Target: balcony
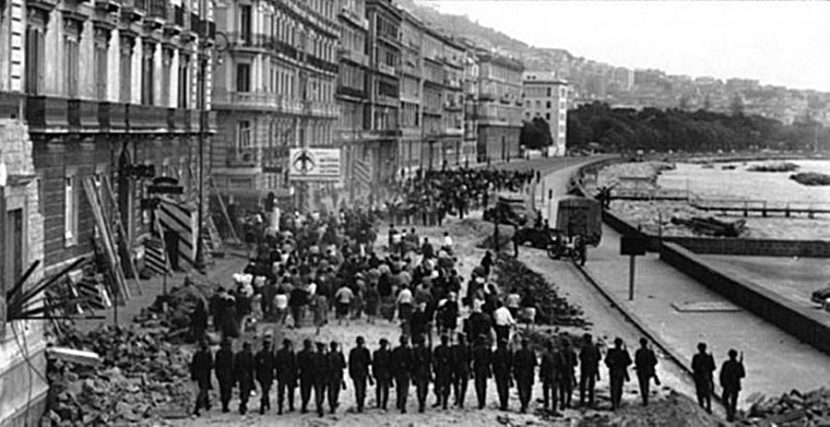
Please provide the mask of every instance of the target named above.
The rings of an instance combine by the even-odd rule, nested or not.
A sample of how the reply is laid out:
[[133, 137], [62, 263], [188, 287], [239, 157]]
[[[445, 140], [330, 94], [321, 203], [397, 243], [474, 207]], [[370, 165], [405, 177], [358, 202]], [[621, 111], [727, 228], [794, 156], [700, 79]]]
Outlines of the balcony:
[[33, 1], [27, 1], [25, 6], [35, 8], [50, 12], [55, 9], [55, 8], [59, 2], [58, 0], [35, 0]]
[[369, 22], [367, 18], [366, 18], [356, 11], [343, 7], [340, 12], [340, 15], [353, 23], [357, 26], [367, 31], [368, 31], [369, 27]]
[[281, 95], [275, 93], [251, 92], [221, 91], [217, 90], [214, 94], [213, 103], [217, 108], [223, 108], [239, 110], [239, 109], [262, 110], [272, 110], [277, 111], [282, 109], [283, 104]]
[[357, 64], [357, 65], [368, 66], [368, 56], [361, 52], [355, 51], [347, 48], [343, 48], [338, 51], [340, 60], [348, 61]]
[[67, 101], [67, 120], [70, 129], [74, 131], [94, 130], [99, 127], [98, 112], [98, 103], [94, 101], [90, 101], [77, 99], [71, 99]]
[[26, 103], [26, 120], [31, 128], [43, 130], [47, 129], [62, 128], [68, 127], [68, 100], [63, 98], [58, 98], [42, 96], [28, 96]]
[[395, 67], [393, 67], [383, 63], [377, 63], [376, 67], [379, 72], [392, 76], [397, 76]]
[[[120, 0], [95, 0], [95, 8], [105, 13], [110, 13], [118, 11], [121, 7], [121, 3]], [[31, 3], [28, 4], [31, 5]]]
[[450, 101], [448, 102], [444, 102], [443, 106], [445, 110], [457, 111], [461, 111], [463, 108], [463, 104], [455, 101]]
[[397, 107], [399, 104], [399, 98], [380, 94], [377, 94], [374, 99], [375, 103], [388, 105]]
[[306, 114], [314, 116], [323, 117], [334, 118], [338, 117], [339, 113], [339, 108], [336, 104], [330, 103], [321, 102], [313, 101], [307, 101], [305, 107]]
[[335, 63], [328, 62], [328, 61], [318, 57], [311, 55], [307, 55], [307, 62], [312, 66], [316, 68], [330, 73], [337, 74], [339, 70], [339, 66]]
[[359, 89], [341, 85], [337, 87], [336, 91], [337, 95], [342, 95], [356, 98], [365, 99], [367, 96], [365, 89]]
[[277, 52], [291, 59], [297, 60], [299, 56], [298, 50], [293, 46], [289, 44], [282, 41], [276, 40], [274, 43], [274, 47]]
[[150, 105], [143, 105], [129, 104], [127, 107], [127, 113], [128, 123], [131, 130], [140, 131], [158, 130], [167, 128], [167, 109], [163, 107]]
[[126, 130], [127, 124], [126, 105], [121, 103], [99, 102], [97, 115], [98, 117], [98, 124], [101, 129], [116, 132], [122, 132]]

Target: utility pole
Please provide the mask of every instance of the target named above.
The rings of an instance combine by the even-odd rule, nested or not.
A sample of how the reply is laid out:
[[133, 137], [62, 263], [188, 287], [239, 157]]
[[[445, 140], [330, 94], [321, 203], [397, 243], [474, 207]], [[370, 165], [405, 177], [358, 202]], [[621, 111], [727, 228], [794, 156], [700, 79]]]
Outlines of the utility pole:
[[198, 149], [199, 189], [196, 246], [196, 258], [195, 263], [198, 270], [204, 273], [205, 265], [205, 256], [202, 245], [204, 214], [204, 185], [205, 181], [204, 158], [204, 151], [205, 139], [204, 134], [206, 126], [206, 69], [207, 61], [206, 48], [207, 12], [206, 2], [202, 1], [200, 4], [200, 12], [203, 17], [202, 22], [198, 29], [198, 86], [199, 97], [198, 102], [199, 119], [198, 136]]

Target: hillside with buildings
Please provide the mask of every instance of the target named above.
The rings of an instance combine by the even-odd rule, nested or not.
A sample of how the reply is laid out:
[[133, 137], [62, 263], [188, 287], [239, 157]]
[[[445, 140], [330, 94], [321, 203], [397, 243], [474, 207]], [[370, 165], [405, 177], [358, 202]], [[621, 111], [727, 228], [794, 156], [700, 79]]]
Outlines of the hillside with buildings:
[[481, 25], [464, 16], [444, 14], [418, 0], [396, 0], [399, 5], [424, 21], [448, 33], [469, 39], [477, 45], [519, 59], [528, 70], [554, 70], [558, 77], [570, 83], [573, 104], [597, 101], [606, 102], [613, 106], [640, 108], [647, 107], [693, 110], [703, 109], [716, 112], [731, 113], [737, 109], [746, 114], [753, 114], [775, 119], [787, 125], [799, 121], [815, 120], [826, 126], [830, 125], [830, 93], [808, 90], [799, 90], [773, 85], [763, 85], [757, 80], [738, 78], [722, 78], [707, 76], [671, 75], [657, 69], [631, 69], [576, 56], [563, 49], [545, 48], [531, 46], [496, 30]]

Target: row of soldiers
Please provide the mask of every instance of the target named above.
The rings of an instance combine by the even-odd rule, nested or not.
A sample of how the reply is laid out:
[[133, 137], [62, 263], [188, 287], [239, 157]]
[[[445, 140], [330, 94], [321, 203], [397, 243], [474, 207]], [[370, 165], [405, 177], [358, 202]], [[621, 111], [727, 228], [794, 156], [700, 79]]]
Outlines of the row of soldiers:
[[[379, 348], [372, 353], [366, 347], [363, 337], [357, 337], [356, 344], [346, 360], [337, 341], [327, 346], [319, 341], [315, 352], [311, 339], [306, 339], [301, 350], [295, 353], [291, 340], [284, 340], [282, 348], [274, 354], [270, 338], [266, 337], [261, 350], [253, 355], [250, 342], [244, 343], [241, 351], [234, 355], [228, 340], [223, 341], [221, 348], [213, 358], [207, 343], [203, 343], [191, 362], [191, 375], [200, 387], [194, 414], [199, 415], [201, 409], [210, 409], [211, 371], [215, 371], [223, 412], [228, 412], [232, 389], [238, 385], [240, 398], [239, 413], [244, 414], [256, 380], [261, 386], [260, 415], [271, 409], [270, 390], [276, 380], [278, 414], [283, 414], [286, 399], [289, 412], [295, 410], [294, 398], [299, 384], [302, 413], [307, 413], [313, 390], [317, 414], [323, 417], [328, 400], [328, 410], [333, 414], [338, 408], [340, 391], [347, 389], [343, 371], [348, 368], [355, 395], [357, 413], [364, 410], [367, 385], [375, 385], [376, 407], [387, 410], [390, 389], [394, 386], [396, 390], [395, 408], [405, 414], [410, 388], [414, 385], [418, 411], [424, 412], [430, 384], [436, 397], [435, 407], [448, 408], [452, 393], [455, 405], [463, 409], [469, 381], [473, 380], [479, 410], [485, 407], [489, 379], [494, 377], [501, 411], [508, 409], [509, 389], [516, 386], [521, 404], [520, 411], [526, 413], [531, 399], [537, 365], [543, 389], [544, 410], [557, 416], [557, 401], [563, 408], [570, 407], [576, 383], [575, 368], [580, 367], [579, 404], [594, 406], [595, 382], [600, 379], [599, 366], [601, 352], [588, 333], [583, 337], [578, 354], [567, 339], [561, 339], [558, 345], [550, 341], [538, 364], [536, 354], [526, 339], [522, 340], [520, 348], [514, 351], [509, 350], [506, 339], [499, 340], [495, 350], [480, 336], [471, 347], [462, 332], [454, 345], [450, 345], [448, 335], [442, 335], [439, 345], [431, 350], [422, 335], [416, 336], [412, 347], [406, 334], [401, 336], [399, 346], [391, 350], [386, 338], [379, 340]], [[621, 340], [617, 339], [604, 359], [610, 375], [612, 408], [620, 407], [623, 382], [628, 380], [627, 368], [632, 362]], [[648, 398], [648, 384], [651, 378], [656, 378], [654, 368], [657, 362], [653, 352], [644, 341], [635, 358], [644, 405]]]

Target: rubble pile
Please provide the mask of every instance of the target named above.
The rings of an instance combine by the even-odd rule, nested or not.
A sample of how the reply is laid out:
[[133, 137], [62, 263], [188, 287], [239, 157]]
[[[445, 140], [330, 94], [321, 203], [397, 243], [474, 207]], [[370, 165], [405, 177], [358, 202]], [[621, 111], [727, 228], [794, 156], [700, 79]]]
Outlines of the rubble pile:
[[715, 416], [707, 413], [689, 398], [672, 390], [663, 398], [650, 402], [648, 406], [642, 407], [639, 403], [635, 404], [624, 405], [619, 411], [611, 413], [601, 413], [587, 416], [580, 420], [576, 425], [580, 427], [607, 427], [614, 426], [637, 427], [694, 427], [727, 425]]
[[814, 172], [802, 172], [790, 176], [790, 179], [795, 181], [803, 185], [810, 186], [825, 186], [830, 185], [830, 175]]
[[537, 310], [535, 323], [540, 324], [566, 326], [582, 326], [586, 325], [581, 308], [571, 304], [564, 298], [559, 296], [555, 285], [547, 282], [541, 275], [528, 268], [525, 264], [511, 257], [500, 255], [496, 268], [496, 283], [503, 292], [508, 292], [515, 286], [521, 295], [529, 293], [535, 297]]
[[794, 390], [777, 398], [767, 398], [759, 397], [750, 407], [746, 415], [748, 424], [760, 426], [802, 426], [806, 427], [830, 425], [830, 389], [822, 388], [804, 393]]
[[64, 335], [60, 346], [97, 352], [103, 361], [102, 366], [95, 367], [58, 360], [50, 360], [47, 371], [50, 387], [46, 419], [56, 426], [75, 425], [156, 424], [160, 418], [185, 417], [188, 413], [188, 406], [193, 402], [189, 376], [189, 362], [192, 356], [192, 349], [172, 344], [164, 339], [165, 328], [144, 329], [104, 326], [85, 335], [74, 330]]

